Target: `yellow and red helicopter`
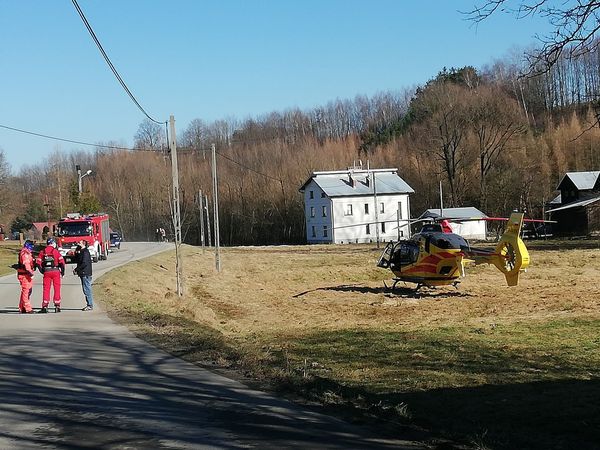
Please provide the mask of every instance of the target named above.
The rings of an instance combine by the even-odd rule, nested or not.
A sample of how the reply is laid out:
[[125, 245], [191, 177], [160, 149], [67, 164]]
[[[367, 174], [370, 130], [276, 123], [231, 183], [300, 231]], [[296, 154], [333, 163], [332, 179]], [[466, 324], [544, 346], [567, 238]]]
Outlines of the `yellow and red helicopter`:
[[509, 286], [516, 286], [521, 272], [526, 270], [530, 262], [529, 253], [520, 235], [524, 220], [543, 222], [547, 221], [532, 219], [524, 219], [524, 213], [513, 212], [508, 219], [491, 218], [494, 220], [508, 220], [506, 228], [494, 250], [489, 250], [472, 248], [468, 242], [461, 236], [452, 232], [447, 219], [441, 218], [431, 223], [424, 224], [420, 232], [408, 239], [388, 243], [380, 257], [377, 266], [384, 268], [389, 268], [395, 276], [392, 291], [398, 282], [416, 283], [418, 289], [423, 286], [431, 286], [458, 285], [460, 278], [465, 276], [465, 264], [492, 264], [503, 273]]

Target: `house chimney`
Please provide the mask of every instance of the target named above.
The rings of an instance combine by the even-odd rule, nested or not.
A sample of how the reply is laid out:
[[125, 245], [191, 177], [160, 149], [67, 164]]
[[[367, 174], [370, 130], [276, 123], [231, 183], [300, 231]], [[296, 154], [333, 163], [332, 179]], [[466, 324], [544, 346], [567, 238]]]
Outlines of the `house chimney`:
[[348, 174], [348, 181], [351, 187], [354, 188], [355, 186], [355, 182], [352, 171], [349, 171]]

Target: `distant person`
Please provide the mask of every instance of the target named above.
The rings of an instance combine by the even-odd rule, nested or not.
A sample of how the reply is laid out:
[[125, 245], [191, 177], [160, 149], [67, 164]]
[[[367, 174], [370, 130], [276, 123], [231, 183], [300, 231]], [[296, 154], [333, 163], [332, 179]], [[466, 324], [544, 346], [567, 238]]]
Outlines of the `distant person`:
[[161, 238], [161, 229], [159, 228], [157, 228], [155, 234], [155, 236], [156, 242], [160, 242]]
[[88, 241], [83, 240], [78, 243], [75, 252], [77, 265], [73, 270], [73, 274], [80, 277], [83, 292], [86, 301], [86, 305], [81, 311], [91, 311], [94, 307], [92, 291], [92, 261], [90, 253], [88, 249]]
[[47, 313], [50, 300], [50, 290], [53, 289], [53, 302], [55, 309], [55, 313], [61, 312], [61, 280], [65, 272], [65, 263], [64, 259], [57, 249], [56, 241], [52, 238], [47, 238], [47, 245], [39, 254], [37, 260], [37, 266], [43, 275], [43, 292], [42, 303], [40, 313]]
[[160, 230], [161, 238], [162, 242], [166, 242], [166, 233], [164, 228], [160, 228]]
[[33, 242], [30, 240], [26, 240], [23, 247], [19, 253], [17, 267], [17, 277], [21, 287], [20, 296], [19, 309], [19, 313], [30, 314], [34, 312], [30, 303], [30, 297], [32, 292], [35, 263], [32, 253], [34, 246]]

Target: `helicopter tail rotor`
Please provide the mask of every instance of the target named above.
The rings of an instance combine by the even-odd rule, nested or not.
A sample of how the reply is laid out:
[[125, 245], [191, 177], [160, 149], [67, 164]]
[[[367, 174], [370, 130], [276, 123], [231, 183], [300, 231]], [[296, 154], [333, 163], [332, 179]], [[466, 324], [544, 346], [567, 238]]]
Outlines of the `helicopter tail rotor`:
[[507, 227], [495, 249], [495, 255], [491, 262], [505, 275], [508, 286], [514, 286], [518, 285], [519, 274], [529, 266], [530, 261], [529, 254], [525, 245], [520, 237], [520, 233], [523, 223], [524, 213], [512, 213], [508, 221]]

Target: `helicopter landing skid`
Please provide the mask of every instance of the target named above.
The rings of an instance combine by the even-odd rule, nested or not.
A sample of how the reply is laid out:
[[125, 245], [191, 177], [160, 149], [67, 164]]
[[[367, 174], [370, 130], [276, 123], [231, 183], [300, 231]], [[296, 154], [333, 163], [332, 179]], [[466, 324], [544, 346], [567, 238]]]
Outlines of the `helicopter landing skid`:
[[[386, 283], [384, 279], [383, 283], [387, 291], [392, 292], [396, 290], [396, 287], [399, 282], [404, 282], [406, 281], [399, 278], [394, 278], [393, 280], [393, 284], [390, 288]], [[416, 287], [413, 289], [407, 288], [409, 287], [404, 287], [404, 289], [409, 290], [415, 293], [418, 292], [419, 289], [425, 285], [422, 283], [416, 283]]]

